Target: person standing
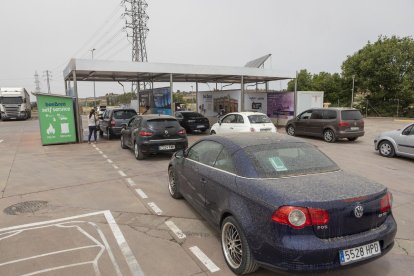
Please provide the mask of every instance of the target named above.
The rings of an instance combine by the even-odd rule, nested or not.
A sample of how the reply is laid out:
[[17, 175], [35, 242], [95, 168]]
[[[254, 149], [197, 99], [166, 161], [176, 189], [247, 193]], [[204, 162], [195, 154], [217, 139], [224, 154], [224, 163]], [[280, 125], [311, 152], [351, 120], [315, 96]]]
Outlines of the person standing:
[[94, 136], [94, 141], [96, 144], [97, 138], [96, 121], [96, 119], [95, 110], [93, 109], [92, 108], [89, 114], [88, 121], [89, 134], [88, 139], [88, 143], [90, 143], [91, 137], [93, 132]]

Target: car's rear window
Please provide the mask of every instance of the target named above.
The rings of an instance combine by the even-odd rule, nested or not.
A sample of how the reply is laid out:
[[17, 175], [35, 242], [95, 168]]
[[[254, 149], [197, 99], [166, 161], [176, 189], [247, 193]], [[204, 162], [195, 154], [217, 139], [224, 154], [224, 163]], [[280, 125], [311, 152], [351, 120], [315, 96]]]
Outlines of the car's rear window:
[[114, 111], [113, 119], [129, 119], [136, 115], [137, 115], [136, 111], [132, 110], [116, 110], [118, 111]]
[[315, 147], [305, 143], [287, 143], [285, 144], [272, 144], [253, 146], [251, 146], [244, 149], [252, 161], [256, 170], [260, 178], [277, 178], [282, 177], [334, 171], [339, 169], [335, 163]]
[[180, 128], [180, 126], [177, 120], [167, 118], [169, 119], [153, 119], [146, 121], [147, 126], [150, 128], [158, 129], [159, 128], [171, 128], [173, 127]]
[[341, 111], [341, 119], [344, 120], [359, 120], [363, 118], [362, 114], [357, 110], [345, 110]]
[[192, 117], [203, 117], [203, 115], [199, 113], [193, 112], [185, 112], [181, 114], [183, 115], [183, 116], [187, 118]]
[[271, 120], [265, 115], [260, 114], [256, 115], [252, 115], [248, 116], [248, 118], [251, 124], [255, 124], [268, 123], [272, 123]]

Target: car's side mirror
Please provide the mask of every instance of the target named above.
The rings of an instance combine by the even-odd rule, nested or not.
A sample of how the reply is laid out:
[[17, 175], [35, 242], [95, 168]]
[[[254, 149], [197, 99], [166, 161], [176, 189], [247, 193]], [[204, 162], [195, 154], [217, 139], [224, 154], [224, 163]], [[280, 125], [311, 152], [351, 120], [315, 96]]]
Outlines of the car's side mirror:
[[184, 150], [180, 150], [176, 152], [175, 155], [176, 158], [182, 158], [186, 157], [186, 151]]

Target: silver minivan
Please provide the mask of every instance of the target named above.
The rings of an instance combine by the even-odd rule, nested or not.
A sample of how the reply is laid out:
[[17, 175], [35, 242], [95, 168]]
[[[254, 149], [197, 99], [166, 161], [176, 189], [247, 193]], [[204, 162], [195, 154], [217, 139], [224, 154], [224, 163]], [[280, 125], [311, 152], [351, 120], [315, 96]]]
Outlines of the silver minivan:
[[364, 136], [364, 122], [363, 117], [359, 110], [350, 108], [323, 108], [319, 109], [310, 109], [301, 113], [295, 118], [288, 121], [285, 128], [288, 135], [292, 135], [293, 136], [298, 135], [322, 137], [327, 142], [334, 142], [338, 139], [342, 138], [346, 138], [350, 141], [354, 141], [359, 137]]

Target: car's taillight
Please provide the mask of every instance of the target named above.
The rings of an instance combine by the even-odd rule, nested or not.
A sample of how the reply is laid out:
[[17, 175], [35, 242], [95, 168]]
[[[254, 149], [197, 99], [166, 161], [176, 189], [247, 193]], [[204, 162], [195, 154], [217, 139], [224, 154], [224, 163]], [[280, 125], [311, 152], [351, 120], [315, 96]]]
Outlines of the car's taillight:
[[349, 127], [350, 125], [350, 123], [345, 121], [340, 121], [338, 124], [339, 127]]
[[250, 129], [250, 132], [255, 132], [255, 130], [252, 126]]
[[304, 228], [305, 226], [318, 225], [324, 225], [328, 224], [329, 220], [329, 215], [327, 211], [322, 209], [310, 208], [299, 207], [291, 206], [283, 206], [274, 212], [272, 216], [272, 220], [279, 223], [288, 225], [293, 228], [298, 229]]
[[391, 211], [392, 205], [392, 199], [393, 201], [392, 194], [389, 192], [387, 192], [387, 194], [383, 196], [380, 200], [380, 213], [384, 213], [390, 211]]
[[177, 134], [180, 135], [184, 135], [182, 136], [186, 135], [186, 130], [184, 129], [182, 129], [178, 131]]
[[144, 131], [139, 131], [139, 136], [144, 137], [149, 137], [153, 135], [153, 133], [152, 132]]
[[111, 126], [114, 127], [115, 127], [116, 123], [116, 121], [115, 120], [111, 120]]

